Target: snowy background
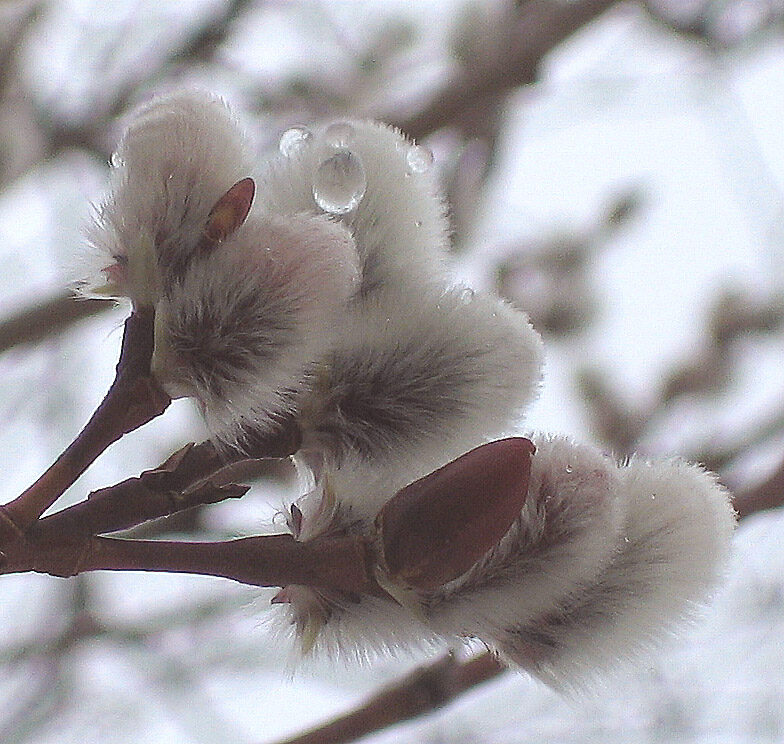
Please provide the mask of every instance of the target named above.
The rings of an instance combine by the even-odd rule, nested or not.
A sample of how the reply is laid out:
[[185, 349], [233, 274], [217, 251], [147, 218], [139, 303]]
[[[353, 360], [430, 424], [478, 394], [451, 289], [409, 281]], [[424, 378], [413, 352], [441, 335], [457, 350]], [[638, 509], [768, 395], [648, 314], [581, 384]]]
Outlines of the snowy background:
[[[472, 102], [421, 140], [433, 150], [450, 200], [455, 228], [454, 276], [501, 291], [529, 312], [546, 338], [548, 355], [543, 392], [523, 427], [572, 435], [622, 453], [680, 454], [712, 464], [732, 488], [748, 490], [779, 467], [784, 440], [784, 11], [781, 2], [668, 0], [657, 17], [637, 3], [618, 3], [545, 56], [534, 85], [507, 88], [490, 101]], [[108, 157], [126, 111], [155, 92], [189, 84], [210, 88], [230, 100], [259, 139], [261, 158], [289, 125], [344, 115], [379, 116], [400, 123], [426, 107], [436, 93], [484, 65], [503, 69], [510, 15], [544, 3], [462, 2], [99, 2], [5, 2], [0, 8], [0, 375], [0, 451], [7, 501], [31, 483], [73, 437], [103, 395], [113, 375], [126, 308], [108, 310], [45, 334], [33, 343], [25, 330], [10, 335], [5, 321], [64, 292], [82, 241], [80, 231], [106, 183]], [[89, 742], [273, 743], [349, 709], [424, 659], [382, 659], [366, 669], [319, 662], [292, 671], [287, 649], [273, 646], [263, 622], [269, 593], [205, 577], [102, 573], [65, 581], [40, 575], [0, 576], [0, 741], [41, 744]], [[784, 511], [758, 513], [741, 523], [727, 579], [699, 625], [648, 666], [570, 700], [521, 675], [509, 673], [469, 692], [442, 711], [375, 735], [376, 742], [781, 742], [784, 734]], [[162, 417], [109, 449], [65, 497], [71, 504], [94, 490], [149, 468], [204, 432], [188, 402], [179, 401]], [[292, 481], [284, 468], [257, 482], [247, 497], [158, 528], [158, 534], [221, 537], [260, 532], [292, 492]]]

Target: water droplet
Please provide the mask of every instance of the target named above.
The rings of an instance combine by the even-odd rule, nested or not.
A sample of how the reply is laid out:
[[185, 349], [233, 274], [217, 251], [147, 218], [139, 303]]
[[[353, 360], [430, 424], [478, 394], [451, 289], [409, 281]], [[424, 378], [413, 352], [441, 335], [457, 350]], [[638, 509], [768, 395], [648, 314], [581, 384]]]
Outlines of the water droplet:
[[349, 150], [341, 149], [319, 165], [315, 173], [312, 190], [314, 198], [319, 207], [326, 212], [334, 214], [344, 214], [356, 208], [364, 195], [367, 183], [364, 168], [359, 157]]
[[417, 145], [413, 145], [408, 150], [406, 157], [407, 166], [410, 173], [424, 173], [432, 166], [434, 159], [433, 153], [428, 148]]
[[627, 537], [625, 537], [623, 538], [625, 543], [630, 543], [630, 539]]
[[571, 466], [566, 466], [565, 471], [566, 469], [566, 473], [571, 474], [573, 471], [573, 467]]
[[115, 151], [111, 154], [110, 159], [110, 165], [115, 168], [119, 168], [124, 166], [124, 160], [120, 157], [119, 153]]
[[332, 147], [344, 149], [350, 145], [354, 138], [355, 134], [355, 130], [353, 126], [347, 122], [337, 122], [328, 126], [324, 133], [324, 140], [326, 144]]
[[286, 157], [292, 157], [299, 153], [309, 144], [313, 137], [312, 132], [305, 127], [295, 126], [285, 131], [281, 136], [279, 142], [279, 149], [282, 155]]
[[415, 223], [414, 223], [417, 228], [422, 227], [423, 223], [422, 220], [416, 220]]
[[463, 304], [470, 304], [474, 299], [475, 295], [475, 291], [471, 288], [465, 288], [460, 295], [460, 299]]

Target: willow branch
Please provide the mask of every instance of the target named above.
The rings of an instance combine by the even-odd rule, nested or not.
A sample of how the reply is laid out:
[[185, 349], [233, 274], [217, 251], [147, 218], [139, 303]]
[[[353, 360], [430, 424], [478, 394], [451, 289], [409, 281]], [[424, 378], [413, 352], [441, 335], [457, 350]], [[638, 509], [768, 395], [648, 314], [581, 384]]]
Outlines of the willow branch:
[[[68, 148], [84, 149], [96, 153], [104, 159], [108, 157], [105, 144], [107, 124], [115, 117], [123, 113], [134, 100], [140, 90], [151, 87], [174, 69], [192, 63], [204, 63], [214, 58], [222, 45], [230, 36], [235, 24], [245, 11], [252, 6], [254, 0], [230, 0], [217, 9], [212, 17], [204, 19], [181, 45], [168, 51], [164, 58], [157, 62], [138, 70], [138, 74], [120, 85], [103, 101], [98, 101], [99, 115], [81, 124], [73, 125], [59, 121], [49, 128], [49, 158]], [[51, 120], [51, 116], [47, 117], [42, 113], [41, 120]]]
[[161, 414], [168, 407], [170, 400], [150, 374], [150, 362], [153, 346], [153, 316], [151, 312], [134, 312], [126, 321], [122, 347], [115, 378], [106, 396], [82, 431], [42, 476], [16, 499], [0, 508], [0, 549], [4, 549], [19, 538], [76, 480], [103, 451], [125, 434], [135, 429]]
[[69, 577], [96, 570], [186, 573], [220, 577], [255, 586], [282, 586], [293, 584], [332, 588], [353, 594], [381, 594], [371, 569], [376, 560], [371, 544], [359, 536], [297, 542], [291, 534], [258, 536], [218, 542], [189, 542], [146, 540], [130, 540], [91, 536], [81, 540], [42, 542], [17, 542], [8, 553], [6, 562], [0, 569], [1, 573], [37, 572], [62, 577]]
[[158, 518], [170, 516], [182, 510], [243, 496], [250, 488], [237, 483], [255, 475], [264, 462], [289, 456], [299, 449], [300, 433], [295, 421], [286, 421], [273, 431], [251, 438], [246, 436], [240, 448], [228, 449], [208, 440], [199, 444], [188, 443], [159, 466], [116, 484], [90, 493], [85, 500], [39, 520], [27, 532], [31, 540], [73, 539], [125, 530]]

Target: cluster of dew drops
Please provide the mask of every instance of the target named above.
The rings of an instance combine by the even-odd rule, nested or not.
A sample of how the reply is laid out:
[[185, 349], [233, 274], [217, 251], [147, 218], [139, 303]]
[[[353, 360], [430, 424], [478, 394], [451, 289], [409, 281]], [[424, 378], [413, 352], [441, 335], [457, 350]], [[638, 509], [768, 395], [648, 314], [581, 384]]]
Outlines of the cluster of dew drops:
[[[367, 178], [361, 157], [351, 148], [356, 134], [354, 127], [349, 122], [339, 122], [329, 125], [322, 135], [320, 145], [323, 149], [323, 155], [313, 174], [312, 191], [315, 202], [325, 212], [337, 215], [345, 215], [357, 208], [367, 189]], [[294, 157], [315, 144], [313, 131], [301, 126], [296, 126], [284, 131], [279, 142], [279, 151], [286, 157]], [[426, 172], [433, 163], [433, 156], [430, 150], [422, 146], [402, 142], [400, 147], [405, 149], [407, 175]]]

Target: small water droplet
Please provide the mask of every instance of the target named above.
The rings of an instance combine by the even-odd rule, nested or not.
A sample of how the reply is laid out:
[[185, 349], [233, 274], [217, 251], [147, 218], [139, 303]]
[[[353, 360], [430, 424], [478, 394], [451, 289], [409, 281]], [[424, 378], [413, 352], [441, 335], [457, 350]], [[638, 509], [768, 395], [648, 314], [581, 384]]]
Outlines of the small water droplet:
[[364, 195], [367, 184], [364, 168], [359, 157], [349, 150], [343, 148], [322, 162], [316, 170], [312, 189], [314, 198], [319, 207], [326, 212], [334, 214], [344, 214], [356, 208]]
[[414, 224], [415, 224], [416, 227], [422, 227], [423, 224], [422, 220], [416, 220]]
[[115, 168], [119, 168], [124, 166], [124, 160], [120, 157], [119, 153], [115, 151], [111, 154], [110, 159], [110, 165]]
[[566, 473], [571, 474], [573, 471], [573, 467], [571, 466], [566, 466], [565, 471], [566, 469]]
[[305, 127], [299, 126], [288, 128], [281, 136], [279, 142], [279, 151], [286, 157], [291, 157], [299, 153], [309, 144], [313, 137], [312, 132]]
[[460, 299], [463, 304], [470, 304], [474, 299], [475, 295], [475, 291], [471, 288], [465, 288], [460, 295]]
[[406, 156], [407, 167], [410, 173], [423, 173], [429, 170], [433, 163], [434, 159], [433, 153], [426, 147], [418, 145], [413, 145], [408, 150]]
[[624, 537], [624, 542], [626, 543], [630, 543], [630, 539], [628, 537]]
[[337, 148], [347, 148], [353, 141], [355, 134], [355, 130], [353, 126], [347, 122], [337, 122], [328, 126], [324, 133], [324, 140], [327, 145]]

